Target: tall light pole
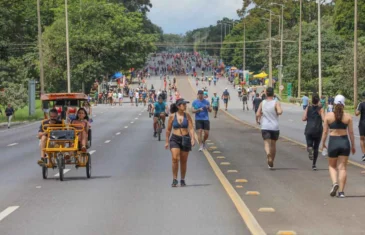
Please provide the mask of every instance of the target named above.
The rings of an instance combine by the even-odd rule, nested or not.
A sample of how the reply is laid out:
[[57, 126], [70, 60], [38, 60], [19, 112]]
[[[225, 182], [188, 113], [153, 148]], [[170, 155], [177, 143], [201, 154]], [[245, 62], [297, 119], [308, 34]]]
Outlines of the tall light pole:
[[[284, 26], [284, 6], [283, 4], [271, 3], [271, 5], [277, 5], [281, 6], [281, 39], [280, 56], [280, 65], [278, 66], [279, 70], [279, 83], [280, 87], [282, 85], [283, 71], [283, 44]], [[283, 90], [279, 89], [279, 94], [281, 98], [282, 92], [282, 91]]]
[[40, 78], [41, 94], [45, 93], [44, 92], [44, 74], [43, 61], [42, 44], [42, 33], [41, 24], [40, 7], [40, 0], [37, 0], [37, 9], [38, 27], [38, 44], [39, 52], [40, 70]]
[[244, 74], [244, 73], [246, 65], [246, 52], [245, 54], [246, 47], [245, 49], [246, 45], [246, 25], [244, 19], [243, 20], [244, 29], [243, 34], [243, 70], [242, 68], [243, 72], [243, 76]]
[[357, 75], [357, 57], [358, 39], [358, 2], [359, 1], [355, 0], [354, 13], [354, 108], [356, 109], [357, 104], [358, 100], [357, 101], [358, 95], [358, 91], [357, 82], [358, 84]]
[[321, 54], [321, 5], [320, 0], [318, 0], [318, 66], [319, 90], [319, 97], [322, 97], [322, 71]]
[[69, 39], [68, 22], [68, 13], [67, 0], [65, 0], [65, 15], [66, 33], [66, 47], [67, 65], [67, 87], [68, 93], [71, 93], [70, 74], [70, 64], [69, 47]]
[[273, 87], [272, 74], [272, 38], [270, 37], [272, 37], [271, 33], [272, 34], [271, 24], [272, 20], [272, 13], [270, 10], [270, 14], [269, 29], [269, 87]]
[[302, 46], [302, 12], [302, 0], [300, 0], [300, 14], [299, 31], [299, 35], [298, 52], [299, 50], [298, 59], [298, 97], [302, 96], [301, 95], [301, 66]]

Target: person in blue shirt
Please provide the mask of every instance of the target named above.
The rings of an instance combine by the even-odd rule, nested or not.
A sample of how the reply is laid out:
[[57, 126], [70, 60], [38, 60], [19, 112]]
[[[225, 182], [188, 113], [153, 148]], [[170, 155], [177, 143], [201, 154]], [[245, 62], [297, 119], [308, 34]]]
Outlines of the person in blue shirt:
[[[204, 94], [204, 93], [201, 89], [198, 92], [198, 99], [195, 100], [192, 104], [192, 111], [195, 115], [195, 125], [196, 129], [198, 132], [198, 138], [200, 146], [199, 151], [204, 151], [202, 150], [207, 148], [205, 143], [209, 136], [210, 124], [209, 117], [209, 113], [207, 112], [212, 112], [212, 109], [210, 105], [210, 102], [203, 98]], [[202, 136], [204, 130], [204, 138], [203, 140]]]
[[302, 98], [302, 102], [303, 110], [306, 110], [307, 106], [308, 108], [309, 101], [308, 94], [305, 94]]
[[159, 117], [161, 117], [163, 124], [162, 128], [164, 129], [165, 128], [165, 124], [166, 112], [167, 106], [163, 100], [163, 98], [160, 94], [158, 97], [158, 102], [155, 103], [152, 108], [152, 112], [154, 113], [153, 125], [154, 131], [154, 137], [157, 137], [157, 122]]

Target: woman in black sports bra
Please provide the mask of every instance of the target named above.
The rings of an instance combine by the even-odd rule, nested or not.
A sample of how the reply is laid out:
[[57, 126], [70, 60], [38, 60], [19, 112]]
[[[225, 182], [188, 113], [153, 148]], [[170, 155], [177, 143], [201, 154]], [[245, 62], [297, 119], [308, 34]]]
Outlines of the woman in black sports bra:
[[[334, 103], [334, 112], [328, 113], [325, 118], [324, 123], [324, 127], [322, 139], [322, 149], [326, 149], [326, 142], [328, 131], [330, 136], [329, 140], [328, 149], [329, 170], [331, 178], [333, 184], [330, 193], [331, 196], [334, 197], [339, 189], [338, 197], [343, 198], [345, 197], [344, 190], [347, 178], [347, 172], [346, 170], [348, 158], [351, 152], [355, 155], [355, 146], [354, 137], [352, 116], [344, 112], [345, 98], [341, 95], [336, 95]], [[339, 184], [337, 183], [339, 179]]]
[[[173, 178], [172, 187], [176, 187], [178, 183], [177, 177], [179, 168], [179, 160], [180, 162], [180, 169], [181, 175], [180, 186], [186, 186], [185, 179], [186, 172], [187, 168], [187, 163], [189, 152], [195, 143], [194, 137], [194, 133], [192, 119], [190, 114], [186, 113], [186, 104], [190, 102], [183, 99], [178, 99], [175, 103], [171, 105], [170, 110], [171, 115], [170, 115], [166, 131], [166, 139], [165, 148], [168, 149], [170, 144], [170, 148], [172, 155], [172, 164]], [[171, 131], [172, 134], [170, 138]]]

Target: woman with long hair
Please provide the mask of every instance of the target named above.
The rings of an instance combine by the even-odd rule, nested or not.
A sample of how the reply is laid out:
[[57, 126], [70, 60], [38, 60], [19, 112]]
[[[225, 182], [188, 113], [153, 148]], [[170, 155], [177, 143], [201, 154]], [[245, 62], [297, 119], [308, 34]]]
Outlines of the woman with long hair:
[[88, 139], [88, 131], [90, 126], [89, 123], [89, 118], [87, 112], [84, 108], [80, 108], [77, 112], [76, 119], [71, 122], [71, 124], [75, 124], [77, 125], [76, 128], [80, 128], [80, 125], [84, 126], [83, 127], [83, 131], [79, 133], [79, 141], [81, 144], [81, 151], [86, 152], [87, 148], [86, 147]]
[[345, 97], [341, 95], [336, 95], [334, 102], [334, 112], [328, 113], [325, 117], [324, 123], [324, 127], [322, 139], [322, 149], [327, 149], [326, 143], [328, 132], [330, 136], [329, 141], [328, 147], [329, 171], [332, 182], [332, 187], [330, 192], [330, 196], [334, 197], [339, 189], [338, 197], [343, 198], [345, 197], [344, 190], [347, 178], [347, 173], [346, 169], [348, 160], [350, 153], [355, 154], [355, 147], [352, 116], [349, 114], [344, 112], [345, 101]]
[[[178, 99], [175, 103], [171, 105], [170, 110], [171, 114], [169, 118], [166, 133], [166, 140], [165, 147], [166, 149], [170, 148], [172, 156], [172, 166], [173, 178], [172, 187], [176, 187], [178, 183], [177, 176], [178, 178], [179, 163], [180, 161], [180, 171], [181, 175], [180, 186], [186, 186], [185, 178], [187, 167], [187, 163], [189, 152], [195, 144], [194, 136], [193, 123], [190, 114], [186, 113], [186, 107], [189, 102], [182, 99]], [[170, 137], [171, 131], [172, 135]]]
[[322, 120], [323, 122], [325, 117], [324, 114], [324, 110], [319, 104], [320, 99], [318, 94], [312, 94], [312, 104], [305, 109], [302, 120], [308, 122], [305, 129], [305, 133], [307, 145], [307, 150], [309, 154], [309, 159], [312, 160], [312, 168], [315, 172], [317, 170], [316, 165], [319, 150], [319, 146], [320, 146], [323, 129]]

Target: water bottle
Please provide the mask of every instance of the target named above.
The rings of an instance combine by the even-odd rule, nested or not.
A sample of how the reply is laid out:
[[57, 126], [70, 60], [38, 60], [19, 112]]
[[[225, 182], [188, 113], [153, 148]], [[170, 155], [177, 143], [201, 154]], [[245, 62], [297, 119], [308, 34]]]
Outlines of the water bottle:
[[323, 148], [322, 152], [322, 156], [325, 157], [328, 155], [328, 151], [327, 148]]

